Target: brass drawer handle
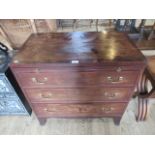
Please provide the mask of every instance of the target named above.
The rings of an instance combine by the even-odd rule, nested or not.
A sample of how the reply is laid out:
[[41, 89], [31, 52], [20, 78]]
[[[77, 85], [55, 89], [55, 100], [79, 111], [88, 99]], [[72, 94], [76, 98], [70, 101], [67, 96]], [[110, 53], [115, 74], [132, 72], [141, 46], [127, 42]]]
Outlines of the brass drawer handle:
[[124, 80], [124, 77], [120, 76], [121, 77], [116, 77], [114, 78], [110, 76], [108, 76], [107, 79], [109, 82], [114, 83], [118, 83]]
[[40, 73], [41, 70], [38, 68], [36, 68], [35, 71], [36, 73]]
[[105, 91], [104, 96], [109, 98], [113, 98], [117, 97], [118, 94], [116, 93], [110, 93], [106, 92]]
[[122, 70], [121, 66], [120, 68], [119, 66], [116, 70], [117, 72], [121, 72]]
[[106, 113], [109, 113], [113, 111], [114, 110], [116, 109], [113, 107], [102, 107], [102, 111]]
[[45, 84], [45, 83], [48, 79], [49, 78], [45, 77], [41, 80], [38, 79], [34, 77], [33, 76], [32, 81], [38, 84]]
[[48, 109], [49, 108], [44, 108], [44, 111], [49, 112], [56, 112], [58, 110], [56, 108], [52, 108]]
[[87, 108], [83, 108], [79, 107], [78, 110], [78, 112], [88, 112], [90, 110]]
[[47, 93], [49, 94], [40, 94], [42, 98], [52, 98], [53, 96], [53, 94], [51, 93]]

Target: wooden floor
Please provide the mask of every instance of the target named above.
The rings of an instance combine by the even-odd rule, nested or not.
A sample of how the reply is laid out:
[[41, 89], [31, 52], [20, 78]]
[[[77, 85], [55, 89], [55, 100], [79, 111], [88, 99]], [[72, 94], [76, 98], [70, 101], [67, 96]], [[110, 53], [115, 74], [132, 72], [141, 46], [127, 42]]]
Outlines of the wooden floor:
[[19, 134], [17, 135], [24, 134], [40, 134], [53, 134], [60, 135], [65, 134], [76, 135], [74, 134], [83, 135], [106, 134], [106, 135], [113, 134], [119, 135], [121, 134], [126, 135], [132, 134], [136, 135], [141, 134], [151, 134], [149, 135], [155, 134], [155, 104], [152, 104], [150, 114], [146, 122], [136, 122], [135, 117], [135, 113], [134, 109], [137, 104], [137, 99], [135, 99], [130, 102], [128, 107], [122, 119], [120, 126], [118, 126], [114, 125], [113, 120], [108, 118], [94, 119], [50, 119], [48, 120], [46, 125], [44, 126], [40, 126], [36, 117], [33, 113], [31, 117], [27, 116], [20, 116], [22, 117], [16, 116], [1, 116], [0, 119], [0, 134]]

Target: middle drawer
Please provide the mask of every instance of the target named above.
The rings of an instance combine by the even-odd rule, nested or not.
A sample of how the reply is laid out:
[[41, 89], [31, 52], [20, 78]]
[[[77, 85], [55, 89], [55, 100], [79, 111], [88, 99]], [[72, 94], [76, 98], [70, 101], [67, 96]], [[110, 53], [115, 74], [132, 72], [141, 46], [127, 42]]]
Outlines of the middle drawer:
[[36, 73], [34, 72], [25, 72], [27, 73], [16, 72], [16, 77], [22, 86], [22, 87], [27, 88], [34, 88], [57, 87], [71, 87], [90, 86], [110, 85], [114, 85], [119, 86], [121, 85], [126, 86], [131, 86], [135, 85], [135, 83], [138, 77], [138, 75], [137, 71], [124, 71], [117, 73], [119, 72], [113, 71], [106, 71], [102, 70], [90, 71], [66, 71], [61, 70], [61, 71], [41, 72]]
[[132, 88], [121, 88], [97, 87], [83, 87], [79, 88], [68, 88], [46, 89], [24, 89], [24, 91], [26, 95], [32, 103], [44, 102], [45, 103], [71, 103], [76, 102], [74, 103], [85, 102], [91, 102], [102, 101], [116, 102], [120, 101], [121, 102], [128, 101], [130, 98], [132, 94]]

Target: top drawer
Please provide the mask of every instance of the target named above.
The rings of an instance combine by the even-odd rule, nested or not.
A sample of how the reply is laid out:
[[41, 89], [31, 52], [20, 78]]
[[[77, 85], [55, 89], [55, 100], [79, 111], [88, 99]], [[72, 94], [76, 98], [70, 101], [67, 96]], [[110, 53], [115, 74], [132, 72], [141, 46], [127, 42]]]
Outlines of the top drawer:
[[134, 71], [121, 71], [101, 70], [87, 71], [59, 70], [54, 70], [46, 71], [48, 70], [43, 71], [33, 72], [23, 72], [15, 71], [14, 73], [18, 81], [22, 86], [24, 88], [33, 88], [37, 87], [41, 88], [46, 87], [73, 87], [92, 86], [112, 85], [116, 86], [120, 85], [127, 86], [133, 86], [137, 80], [139, 73], [140, 72]]

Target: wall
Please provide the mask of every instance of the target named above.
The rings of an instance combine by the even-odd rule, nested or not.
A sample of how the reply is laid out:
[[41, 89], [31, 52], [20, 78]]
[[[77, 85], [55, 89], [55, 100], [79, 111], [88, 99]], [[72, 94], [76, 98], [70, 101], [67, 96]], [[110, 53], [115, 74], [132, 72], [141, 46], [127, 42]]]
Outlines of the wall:
[[[5, 20], [0, 20], [0, 25], [2, 30], [5, 35], [5, 38], [3, 34], [3, 38], [4, 37], [6, 42], [10, 42], [10, 46], [14, 48], [15, 49], [19, 49], [31, 34], [33, 33], [37, 33], [48, 32], [56, 31], [56, 20], [52, 19], [48, 20], [40, 19], [33, 20], [25, 19], [13, 19], [9, 20], [7, 19]], [[35, 32], [34, 28], [35, 26], [36, 31], [37, 32]], [[1, 34], [2, 36], [2, 33]]]

